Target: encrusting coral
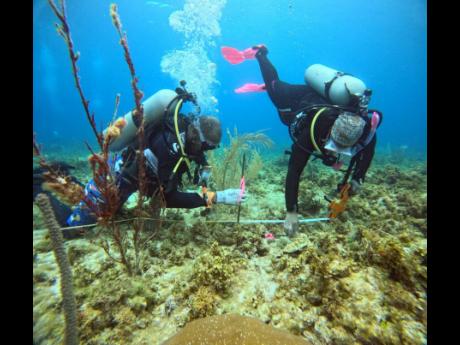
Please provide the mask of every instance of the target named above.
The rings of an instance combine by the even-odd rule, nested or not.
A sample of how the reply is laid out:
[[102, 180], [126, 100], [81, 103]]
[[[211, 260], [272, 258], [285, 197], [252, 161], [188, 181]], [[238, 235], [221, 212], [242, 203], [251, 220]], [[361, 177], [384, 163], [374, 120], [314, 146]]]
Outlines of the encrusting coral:
[[229, 291], [234, 275], [238, 268], [238, 264], [239, 260], [235, 260], [229, 251], [219, 246], [217, 242], [213, 242], [209, 250], [205, 252], [196, 259], [193, 265], [189, 283], [185, 290], [181, 291], [182, 299], [188, 299], [187, 303], [190, 309], [189, 314], [190, 320], [214, 314], [216, 305], [221, 298], [225, 298]]
[[161, 345], [202, 345], [206, 344], [219, 345], [275, 345], [279, 344], [288, 345], [308, 345], [309, 343], [300, 337], [292, 335], [285, 331], [280, 330], [266, 324], [254, 318], [231, 314], [226, 314], [204, 318], [191, 322], [182, 330], [176, 335]]
[[205, 286], [200, 286], [196, 292], [190, 297], [189, 302], [190, 311], [189, 314], [191, 320], [202, 318], [208, 316], [214, 315], [215, 311], [216, 304], [218, 303], [219, 297], [213, 289], [213, 288]]
[[194, 266], [193, 275], [192, 286], [210, 286], [217, 292], [223, 294], [227, 292], [231, 281], [232, 275], [236, 268], [231, 254], [219, 246], [217, 242], [214, 242], [207, 253], [202, 254], [197, 260]]

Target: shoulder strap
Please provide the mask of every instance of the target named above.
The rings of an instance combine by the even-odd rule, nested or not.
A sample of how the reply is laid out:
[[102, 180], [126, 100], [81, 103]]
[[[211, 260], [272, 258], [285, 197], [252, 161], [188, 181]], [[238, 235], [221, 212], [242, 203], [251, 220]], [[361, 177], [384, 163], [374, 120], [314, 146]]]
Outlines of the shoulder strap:
[[351, 75], [351, 74], [338, 71], [336, 74], [330, 81], [326, 82], [325, 83], [325, 95], [327, 100], [332, 103], [332, 102], [329, 95], [330, 89], [335, 80], [336, 80], [340, 77], [347, 75]]
[[177, 170], [184, 160], [186, 164], [189, 171], [190, 169], [190, 161], [187, 154], [185, 152], [184, 143], [183, 143], [181, 138], [179, 129], [178, 120], [179, 110], [183, 102], [183, 99], [180, 99], [175, 109], [174, 114], [174, 126], [176, 137], [180, 147], [181, 152], [181, 156], [179, 160], [173, 170], [173, 173], [176, 173]]
[[310, 137], [314, 147], [316, 150], [322, 153], [322, 151], [317, 144], [315, 139], [314, 136], [314, 131], [316, 122], [320, 114], [324, 113], [322, 112], [328, 108], [324, 107], [322, 108], [316, 112], [311, 123], [310, 128]]

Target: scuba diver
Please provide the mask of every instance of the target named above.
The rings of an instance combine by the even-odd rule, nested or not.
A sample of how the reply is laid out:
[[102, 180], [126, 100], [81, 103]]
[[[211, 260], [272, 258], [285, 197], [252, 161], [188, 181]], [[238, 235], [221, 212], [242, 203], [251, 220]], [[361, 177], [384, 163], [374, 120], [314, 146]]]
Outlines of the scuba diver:
[[[217, 148], [221, 140], [222, 134], [220, 122], [216, 117], [199, 115], [200, 110], [194, 94], [185, 90], [185, 81], [181, 81], [182, 88], [178, 88], [174, 91], [166, 89], [160, 90], [143, 102], [144, 111], [145, 145], [144, 149], [147, 197], [153, 197], [162, 193], [166, 208], [185, 208], [210, 207], [215, 204], [237, 205], [246, 200], [246, 194], [237, 189], [229, 189], [213, 192], [206, 189], [212, 171], [206, 159], [205, 152]], [[137, 138], [138, 121], [132, 111], [117, 120], [115, 124], [121, 131], [109, 144], [109, 150], [117, 153], [108, 162], [114, 175], [118, 193], [119, 209], [139, 187], [138, 176], [138, 156], [140, 155]], [[94, 180], [90, 180], [85, 189], [85, 198], [75, 207], [62, 226], [73, 226], [90, 224], [96, 222], [99, 209], [105, 201], [98, 190]], [[188, 176], [190, 182], [202, 186], [202, 193], [180, 191], [184, 173]], [[196, 113], [185, 115], [179, 112], [183, 104], [189, 101], [195, 105]], [[196, 162], [193, 179], [191, 172], [191, 162]], [[112, 127], [108, 127], [103, 134], [108, 133]]]
[[[246, 84], [234, 91], [238, 93], [267, 91], [270, 99], [277, 109], [281, 122], [289, 127], [289, 134], [293, 141], [285, 184], [286, 217], [284, 227], [287, 235], [292, 236], [298, 229], [298, 193], [300, 177], [310, 157], [321, 159], [324, 164], [340, 171], [342, 166], [341, 155], [352, 157], [342, 182], [337, 186], [337, 192], [342, 192], [345, 186], [350, 196], [357, 194], [373, 159], [376, 142], [376, 129], [381, 123], [383, 114], [379, 111], [367, 109], [372, 91], [358, 78], [319, 64], [313, 65], [306, 69], [304, 77], [306, 84], [294, 85], [280, 80], [277, 71], [267, 57], [268, 50], [263, 44], [241, 51], [228, 47], [222, 47], [222, 54], [227, 61], [233, 64], [237, 64], [249, 59], [257, 59], [265, 84]], [[350, 184], [347, 180], [352, 173]]]

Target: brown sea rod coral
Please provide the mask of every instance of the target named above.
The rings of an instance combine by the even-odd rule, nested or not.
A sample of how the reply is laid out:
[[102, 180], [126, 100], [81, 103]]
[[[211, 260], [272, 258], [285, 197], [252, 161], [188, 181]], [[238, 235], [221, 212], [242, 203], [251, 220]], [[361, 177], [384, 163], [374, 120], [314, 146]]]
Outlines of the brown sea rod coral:
[[309, 343], [300, 337], [265, 324], [261, 321], [254, 318], [231, 314], [227, 314], [208, 317], [193, 321], [186, 325], [185, 328], [161, 345], [224, 345], [273, 345], [277, 344], [290, 345], [308, 345]]
[[[81, 54], [75, 50], [67, 17], [65, 0], [60, 0], [57, 5], [54, 0], [47, 0], [50, 6], [59, 21], [56, 25], [57, 32], [63, 38], [68, 50], [74, 79], [88, 121], [93, 131], [99, 145], [100, 153], [93, 151], [87, 142], [86, 144], [91, 153], [89, 160], [95, 186], [104, 201], [94, 205], [92, 200], [83, 194], [83, 189], [73, 185], [65, 179], [53, 179], [47, 187], [68, 197], [64, 192], [69, 190], [73, 191], [71, 203], [76, 204], [82, 199], [96, 215], [98, 220], [98, 224], [109, 230], [113, 243], [107, 240], [102, 239], [100, 244], [110, 259], [123, 265], [130, 276], [142, 274], [142, 255], [147, 242], [154, 236], [144, 234], [144, 221], [141, 217], [146, 216], [144, 209], [144, 203], [147, 198], [147, 185], [145, 167], [145, 159], [143, 154], [137, 154], [138, 180], [138, 201], [135, 211], [136, 221], [132, 223], [134, 230], [131, 237], [122, 233], [115, 219], [120, 207], [120, 201], [114, 174], [108, 163], [110, 155], [109, 146], [114, 139], [119, 136], [126, 123], [123, 118], [119, 118], [110, 125], [105, 134], [97, 130], [94, 114], [90, 111], [89, 102], [84, 95], [79, 76], [77, 63]], [[138, 80], [127, 42], [127, 36], [122, 27], [116, 3], [110, 5], [110, 16], [120, 38], [120, 43], [124, 52], [124, 56], [130, 72], [135, 104], [133, 115], [136, 121], [138, 129], [137, 134], [139, 152], [143, 152], [145, 147], [144, 136], [144, 111], [142, 103], [143, 92], [137, 86]], [[117, 95], [115, 104], [114, 119], [116, 115], [119, 103], [119, 95]], [[134, 258], [128, 254], [129, 243], [134, 250]], [[34, 155], [38, 155], [39, 148], [34, 139]], [[114, 254], [112, 247], [117, 251], [118, 255]]]
[[51, 241], [57, 264], [58, 264], [61, 276], [61, 292], [63, 301], [62, 301], [65, 319], [65, 333], [64, 344], [69, 345], [78, 345], [77, 310], [74, 292], [72, 274], [71, 268], [63, 242], [63, 236], [54, 214], [49, 198], [44, 194], [40, 193], [36, 199], [38, 205], [44, 217], [50, 236]]

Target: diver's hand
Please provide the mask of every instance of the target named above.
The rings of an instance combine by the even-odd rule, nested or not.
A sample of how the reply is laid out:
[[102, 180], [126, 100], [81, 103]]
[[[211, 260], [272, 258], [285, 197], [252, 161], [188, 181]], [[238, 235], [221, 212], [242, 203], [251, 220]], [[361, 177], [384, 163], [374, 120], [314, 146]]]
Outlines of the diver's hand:
[[[361, 183], [358, 181], [354, 179], [353, 178], [350, 182], [350, 187], [348, 191], [348, 195], [351, 197], [357, 195], [359, 192], [361, 188]], [[344, 185], [343, 183], [339, 183], [337, 186], [337, 193], [340, 193]]]
[[287, 236], [292, 237], [298, 230], [299, 223], [298, 218], [298, 214], [295, 212], [287, 212], [286, 219], [285, 218], [284, 228]]
[[209, 180], [211, 176], [211, 167], [209, 166], [204, 166], [199, 172], [199, 179], [198, 184], [200, 185], [204, 185], [202, 184], [208, 185]]
[[335, 190], [335, 194], [339, 194], [343, 188], [345, 184], [344, 183], [340, 183], [337, 185], [337, 189]]
[[237, 204], [245, 202], [247, 197], [246, 193], [244, 192], [242, 196], [240, 198], [241, 190], [239, 189], [227, 189], [223, 191], [217, 191], [216, 194], [216, 198], [215, 203], [218, 204], [237, 205]]
[[358, 194], [361, 188], [361, 183], [358, 181], [353, 179], [350, 181], [350, 185], [349, 194], [350, 196], [354, 196]]
[[268, 50], [266, 46], [262, 44], [258, 44], [260, 45], [253, 46], [252, 49], [257, 50], [256, 57], [259, 56], [263, 55], [264, 56], [268, 55]]

